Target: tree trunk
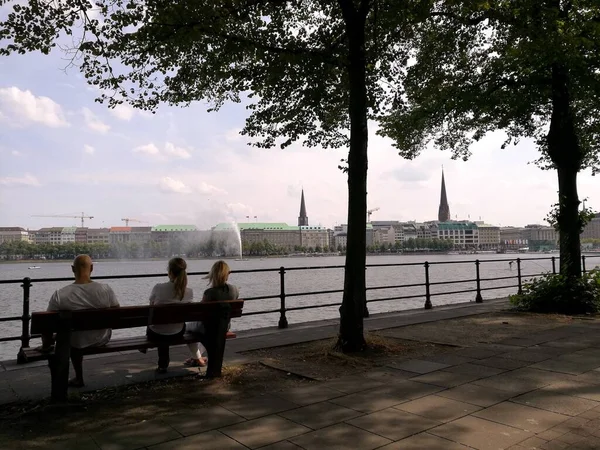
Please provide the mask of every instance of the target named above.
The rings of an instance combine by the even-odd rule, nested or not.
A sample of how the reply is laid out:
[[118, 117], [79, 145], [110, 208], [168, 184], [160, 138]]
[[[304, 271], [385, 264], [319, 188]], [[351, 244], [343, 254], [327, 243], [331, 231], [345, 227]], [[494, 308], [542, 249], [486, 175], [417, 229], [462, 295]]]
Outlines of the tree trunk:
[[569, 92], [568, 75], [564, 66], [558, 62], [552, 65], [552, 114], [549, 132], [547, 137], [548, 153], [557, 170], [559, 190], [559, 208], [557, 220], [560, 243], [560, 273], [572, 279], [581, 277], [581, 259], [580, 236], [581, 231], [579, 211], [579, 202], [577, 187], [577, 176], [582, 164], [584, 156], [575, 129], [575, 125]]
[[352, 0], [339, 0], [344, 17], [349, 44], [349, 65], [348, 70], [350, 90], [349, 96], [350, 146], [348, 157], [348, 223], [347, 246], [345, 265], [343, 298], [340, 310], [340, 329], [337, 347], [345, 352], [360, 351], [366, 347], [363, 330], [363, 316], [366, 306], [366, 259], [367, 173], [368, 159], [367, 155], [368, 137], [365, 40], [365, 22], [368, 10], [368, 0], [364, 0], [357, 11]]
[[582, 273], [581, 263], [580, 230], [579, 203], [577, 188], [577, 171], [570, 168], [560, 168], [559, 166], [558, 171], [559, 193], [559, 208], [558, 221], [560, 245], [560, 273], [570, 278], [580, 278]]

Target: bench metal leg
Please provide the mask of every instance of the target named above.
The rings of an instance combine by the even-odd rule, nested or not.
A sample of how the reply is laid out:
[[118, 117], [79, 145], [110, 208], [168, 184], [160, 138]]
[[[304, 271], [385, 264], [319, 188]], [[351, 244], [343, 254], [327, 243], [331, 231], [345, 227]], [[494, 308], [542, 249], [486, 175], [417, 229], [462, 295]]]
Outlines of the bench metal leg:
[[225, 317], [219, 320], [214, 326], [207, 330], [207, 342], [208, 364], [206, 373], [206, 377], [220, 377], [222, 373], [222, 369], [226, 340], [226, 334], [228, 330], [229, 318]]
[[66, 402], [68, 395], [69, 366], [70, 352], [71, 348], [70, 343], [70, 332], [57, 333], [56, 339], [55, 352], [49, 358], [49, 364], [51, 375], [51, 402]]

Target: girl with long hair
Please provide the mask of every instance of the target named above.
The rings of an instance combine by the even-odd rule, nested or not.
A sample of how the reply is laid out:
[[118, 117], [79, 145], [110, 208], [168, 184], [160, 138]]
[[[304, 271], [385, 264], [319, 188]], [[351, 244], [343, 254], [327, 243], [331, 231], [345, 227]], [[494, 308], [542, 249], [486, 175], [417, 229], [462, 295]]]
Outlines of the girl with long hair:
[[[154, 286], [150, 295], [150, 305], [171, 304], [169, 303], [191, 302], [193, 299], [193, 290], [187, 287], [187, 264], [185, 260], [179, 257], [175, 257], [170, 260], [168, 264], [168, 273], [169, 281], [164, 283], [159, 283]], [[147, 335], [151, 340], [162, 342], [157, 348], [158, 352], [158, 366], [156, 371], [160, 373], [166, 373], [168, 367], [170, 362], [169, 353], [169, 342], [176, 340], [182, 337], [185, 331], [185, 323], [176, 323], [172, 324], [150, 325], [147, 329]]]
[[[229, 267], [225, 261], [219, 260], [213, 264], [209, 273], [205, 278], [209, 280], [209, 288], [204, 292], [201, 302], [207, 302], [216, 301], [235, 300], [239, 298], [239, 291], [237, 287], [228, 283], [228, 278], [231, 271]], [[201, 343], [189, 343], [188, 347], [192, 356], [184, 362], [185, 365], [193, 367], [202, 367], [206, 365], [207, 361], [202, 356], [205, 350]], [[187, 323], [187, 329], [192, 333], [196, 332], [200, 333], [204, 332], [204, 325], [200, 322]]]

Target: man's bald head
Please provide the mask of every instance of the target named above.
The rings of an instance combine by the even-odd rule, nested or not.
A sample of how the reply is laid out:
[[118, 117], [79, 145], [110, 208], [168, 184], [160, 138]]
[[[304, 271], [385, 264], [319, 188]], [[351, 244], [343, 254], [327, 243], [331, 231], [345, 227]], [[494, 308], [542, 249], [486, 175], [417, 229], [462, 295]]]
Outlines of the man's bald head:
[[74, 260], [72, 267], [73, 272], [77, 281], [89, 281], [91, 274], [93, 270], [93, 265], [92, 260], [90, 256], [85, 254], [77, 256]]

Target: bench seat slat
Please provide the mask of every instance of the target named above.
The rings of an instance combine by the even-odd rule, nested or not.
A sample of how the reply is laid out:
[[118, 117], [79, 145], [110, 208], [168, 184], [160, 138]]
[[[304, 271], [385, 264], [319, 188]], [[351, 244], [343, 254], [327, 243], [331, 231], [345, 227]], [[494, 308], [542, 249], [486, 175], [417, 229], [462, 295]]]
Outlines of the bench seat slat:
[[[153, 325], [207, 320], [214, 315], [215, 311], [225, 307], [230, 307], [230, 318], [241, 317], [243, 308], [243, 300], [233, 300], [235, 301], [173, 304], [168, 304], [153, 306], [133, 306], [113, 308], [80, 310], [65, 312], [71, 315], [72, 330], [119, 329], [142, 327]], [[31, 334], [37, 334], [52, 333], [58, 331], [61, 312], [50, 311], [48, 312], [36, 312], [32, 314], [31, 327]]]
[[[145, 336], [132, 337], [116, 339], [112, 339], [105, 345], [101, 347], [89, 347], [82, 350], [82, 354], [87, 355], [113, 353], [123, 351], [135, 350], [152, 348], [156, 348], [159, 343], [155, 341], [150, 340]], [[47, 359], [51, 353], [38, 351], [36, 348], [23, 348], [22, 350], [27, 362], [42, 360]], [[193, 335], [187, 332], [182, 338], [169, 342], [169, 346], [180, 345], [202, 341], [204, 337], [197, 334]], [[232, 339], [236, 337], [235, 333], [228, 332], [227, 339]]]

